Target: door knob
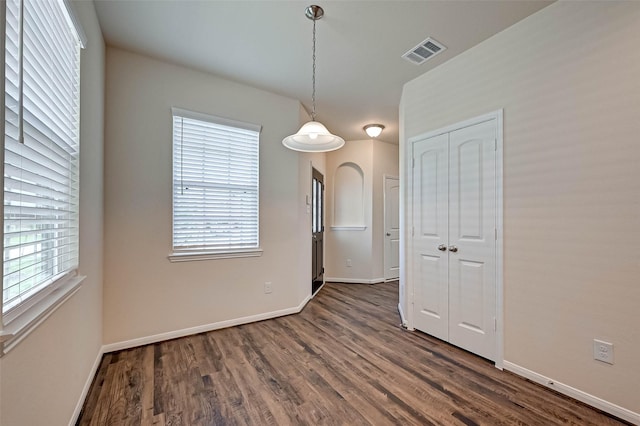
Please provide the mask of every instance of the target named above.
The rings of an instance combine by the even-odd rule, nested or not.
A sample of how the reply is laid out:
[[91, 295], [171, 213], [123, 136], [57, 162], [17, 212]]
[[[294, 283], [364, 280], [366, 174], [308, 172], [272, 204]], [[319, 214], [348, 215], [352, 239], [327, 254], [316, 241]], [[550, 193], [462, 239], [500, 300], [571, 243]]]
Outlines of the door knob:
[[442, 251], [446, 251], [447, 249], [446, 245], [442, 244], [438, 246], [438, 250]]
[[386, 233], [386, 236], [391, 236], [391, 233]]
[[458, 249], [455, 245], [451, 245], [450, 247], [449, 245], [449, 249], [451, 252], [455, 252], [454, 253], [458, 251]]

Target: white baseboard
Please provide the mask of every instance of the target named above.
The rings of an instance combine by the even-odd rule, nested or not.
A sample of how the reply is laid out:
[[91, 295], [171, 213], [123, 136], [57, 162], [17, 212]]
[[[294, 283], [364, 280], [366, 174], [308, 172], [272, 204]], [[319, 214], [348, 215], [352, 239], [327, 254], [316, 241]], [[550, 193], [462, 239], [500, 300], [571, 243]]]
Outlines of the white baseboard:
[[77, 421], [84, 404], [85, 400], [87, 396], [96, 374], [102, 360], [104, 353], [104, 346], [102, 346], [99, 351], [84, 386], [78, 402], [75, 408], [70, 421], [69, 426], [75, 425]]
[[276, 311], [268, 312], [250, 316], [227, 320], [188, 328], [157, 334], [129, 340], [108, 344], [103, 347], [105, 353], [126, 349], [191, 335], [235, 326], [265, 320], [297, 313], [301, 311], [311, 298], [310, 294], [296, 307], [288, 308]]
[[402, 307], [400, 303], [398, 303], [397, 307], [401, 319], [401, 323], [404, 328], [407, 328], [408, 324], [408, 323], [404, 314]]
[[[313, 299], [318, 293], [321, 290], [325, 283], [323, 283], [318, 289], [315, 294], [310, 294], [295, 308], [295, 312], [291, 312], [294, 313], [300, 313], [305, 307], [309, 301]], [[271, 318], [275, 318], [277, 316], [275, 316]]]
[[526, 378], [532, 381], [571, 397], [610, 414], [636, 425], [640, 425], [640, 414], [624, 408], [575, 388], [559, 382], [547, 377], [505, 360], [503, 365], [504, 369]]
[[371, 284], [382, 283], [386, 280], [382, 277], [382, 278], [367, 279], [361, 278], [331, 278], [327, 277], [324, 282], [343, 283], [366, 284]]

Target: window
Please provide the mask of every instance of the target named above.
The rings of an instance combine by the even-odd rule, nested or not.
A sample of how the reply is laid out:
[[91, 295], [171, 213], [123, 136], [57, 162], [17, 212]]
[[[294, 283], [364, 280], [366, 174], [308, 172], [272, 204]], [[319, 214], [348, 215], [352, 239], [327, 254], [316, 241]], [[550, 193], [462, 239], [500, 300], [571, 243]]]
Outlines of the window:
[[173, 255], [169, 256], [172, 261], [195, 260], [222, 257], [252, 256], [260, 254], [259, 241], [259, 138], [260, 126], [173, 108]]
[[[5, 28], [4, 183], [3, 256], [3, 291], [2, 324], [8, 324], [62, 285], [62, 278], [74, 276], [78, 263], [78, 228], [79, 94], [81, 33], [64, 1], [18, 0], [7, 0]], [[9, 334], [4, 327], [3, 335]]]

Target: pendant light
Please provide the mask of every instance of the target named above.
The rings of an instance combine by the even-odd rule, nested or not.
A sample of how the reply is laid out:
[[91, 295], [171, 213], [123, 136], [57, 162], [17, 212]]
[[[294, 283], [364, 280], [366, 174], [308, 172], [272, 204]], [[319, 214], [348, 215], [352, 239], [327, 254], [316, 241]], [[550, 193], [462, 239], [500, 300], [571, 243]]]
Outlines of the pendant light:
[[312, 108], [311, 117], [312, 121], [305, 123], [296, 134], [288, 136], [282, 140], [283, 145], [288, 148], [293, 150], [307, 152], [324, 152], [336, 150], [342, 147], [345, 143], [344, 139], [338, 136], [331, 134], [324, 125], [316, 120], [316, 101], [315, 97], [316, 69], [316, 21], [320, 19], [324, 15], [324, 11], [320, 6], [312, 5], [305, 8], [305, 16], [309, 19], [313, 21], [313, 55], [312, 53], [313, 65], [312, 84], [313, 88], [312, 95]]

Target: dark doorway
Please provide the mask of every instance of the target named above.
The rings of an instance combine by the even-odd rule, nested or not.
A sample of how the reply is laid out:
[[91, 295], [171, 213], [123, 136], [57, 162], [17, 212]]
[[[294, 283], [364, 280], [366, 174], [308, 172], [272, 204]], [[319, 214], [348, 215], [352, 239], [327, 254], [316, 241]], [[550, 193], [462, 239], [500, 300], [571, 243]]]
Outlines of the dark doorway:
[[322, 174], [315, 169], [312, 169], [312, 201], [311, 205], [312, 213], [312, 294], [316, 293], [323, 283], [324, 266], [323, 259], [323, 244], [324, 222], [324, 179]]

